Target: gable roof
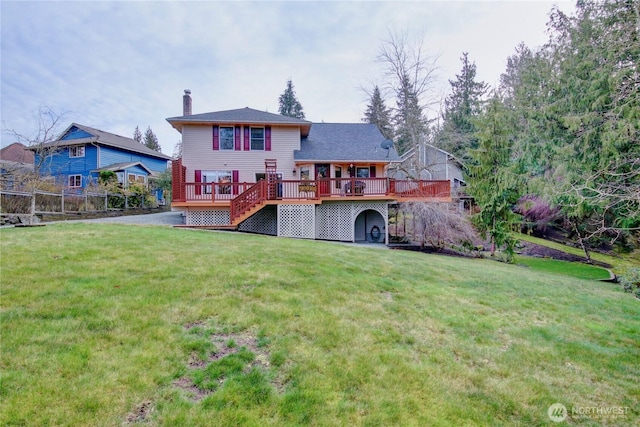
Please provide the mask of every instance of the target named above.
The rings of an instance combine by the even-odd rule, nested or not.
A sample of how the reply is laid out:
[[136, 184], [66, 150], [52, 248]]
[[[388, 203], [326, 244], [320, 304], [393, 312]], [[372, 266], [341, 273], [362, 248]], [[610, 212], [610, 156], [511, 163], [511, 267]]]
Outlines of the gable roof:
[[171, 157], [151, 149], [130, 138], [125, 137], [76, 123], [72, 123], [61, 135], [57, 140], [44, 145], [46, 146], [59, 147], [89, 143], [93, 143], [112, 147], [145, 155], [147, 156], [170, 161]]
[[294, 152], [294, 160], [299, 161], [318, 161], [383, 162], [399, 162], [400, 158], [393, 147], [388, 149], [382, 148], [382, 143], [386, 140], [375, 124], [359, 123], [313, 123], [308, 136], [301, 139], [301, 149]]
[[261, 125], [290, 125], [300, 127], [303, 135], [307, 135], [312, 122], [295, 118], [253, 109], [246, 107], [245, 108], [228, 110], [168, 118], [166, 119], [177, 131], [182, 132], [182, 127], [186, 124], [227, 124], [246, 124], [250, 125], [254, 124]]
[[1, 149], [0, 150], [0, 159], [2, 160], [20, 163], [29, 164], [34, 164], [34, 152], [30, 151], [27, 146], [19, 142], [15, 142]]
[[141, 162], [122, 162], [120, 163], [116, 163], [97, 169], [91, 172], [110, 171], [115, 171], [113, 172], [121, 171], [138, 166], [145, 170], [148, 174], [152, 175], [155, 173], [147, 167]]
[[[445, 155], [447, 159], [452, 161], [460, 167], [464, 167], [464, 165], [461, 160], [460, 160], [452, 154], [429, 143], [424, 143], [423, 146], [434, 150], [439, 152]], [[412, 147], [406, 151], [401, 157], [401, 159], [403, 162], [408, 160], [415, 155], [416, 148]]]

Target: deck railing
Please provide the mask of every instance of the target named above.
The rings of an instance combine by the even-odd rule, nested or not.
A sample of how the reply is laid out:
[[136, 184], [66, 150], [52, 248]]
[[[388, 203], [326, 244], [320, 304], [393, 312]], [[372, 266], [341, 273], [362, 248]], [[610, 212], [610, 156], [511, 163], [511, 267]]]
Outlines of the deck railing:
[[267, 195], [268, 185], [266, 181], [260, 180], [259, 182], [251, 186], [241, 194], [233, 199], [230, 205], [230, 214], [231, 222], [248, 211], [255, 206], [264, 203], [267, 199]]
[[451, 196], [450, 181], [446, 180], [425, 181], [421, 180], [397, 180], [390, 178], [355, 178], [351, 177], [311, 180], [279, 180], [270, 184], [265, 181], [254, 183], [182, 183], [177, 194], [174, 192], [173, 202], [185, 202], [190, 201], [199, 202], [234, 201], [240, 215], [257, 203], [261, 203], [268, 199], [275, 200], [317, 200], [323, 198], [333, 198], [359, 196], [393, 196], [399, 198], [447, 198]]
[[206, 202], [229, 201], [242, 194], [248, 189], [256, 183], [211, 183], [193, 182], [191, 183], [183, 183], [179, 192], [179, 197], [174, 196], [173, 201], [201, 201]]

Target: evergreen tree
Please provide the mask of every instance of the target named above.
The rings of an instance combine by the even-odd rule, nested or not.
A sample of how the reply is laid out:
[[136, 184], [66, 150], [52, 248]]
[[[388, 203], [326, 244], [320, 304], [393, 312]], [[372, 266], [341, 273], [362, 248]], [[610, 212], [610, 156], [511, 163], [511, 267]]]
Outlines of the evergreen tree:
[[438, 145], [456, 156], [466, 163], [470, 160], [470, 150], [475, 149], [478, 143], [475, 133], [476, 131], [473, 119], [481, 113], [483, 98], [487, 91], [488, 87], [486, 83], [476, 81], [476, 64], [469, 61], [466, 51], [461, 58], [462, 64], [461, 74], [456, 74], [456, 80], [449, 80], [452, 92], [445, 98], [445, 110], [443, 114], [443, 124], [438, 139]]
[[428, 130], [427, 122], [423, 114], [423, 110], [419, 103], [418, 97], [414, 83], [411, 79], [408, 74], [404, 74], [400, 80], [399, 85], [396, 91], [397, 108], [394, 117], [396, 142], [395, 142], [398, 153], [402, 155], [408, 150], [419, 145], [426, 137]]
[[512, 210], [519, 197], [518, 190], [520, 186], [519, 177], [511, 167], [512, 143], [509, 137], [509, 114], [499, 99], [495, 97], [489, 101], [488, 109], [478, 121], [478, 148], [469, 151], [473, 164], [468, 168], [467, 187], [469, 193], [474, 199], [481, 211], [473, 217], [474, 223], [483, 237], [489, 235], [491, 242], [491, 256], [495, 254], [496, 248], [504, 247], [508, 260], [512, 261], [515, 241], [511, 235], [512, 228], [518, 221], [518, 217]]
[[534, 53], [521, 43], [516, 49], [516, 53], [507, 59], [507, 70], [501, 75], [499, 90], [505, 105], [513, 115], [511, 133], [514, 139], [514, 150], [517, 155], [517, 160], [527, 178], [528, 185], [532, 191], [540, 191], [553, 169], [557, 156], [557, 147], [564, 145], [566, 135], [557, 110], [552, 107], [556, 101], [556, 91], [551, 90], [555, 83], [552, 63], [545, 52]]
[[146, 131], [144, 135], [143, 145], [147, 146], [146, 147], [156, 151], [161, 152], [161, 147], [158, 141], [158, 139], [149, 126]]
[[142, 138], [143, 138], [142, 134], [140, 131], [138, 126], [137, 125], [134, 131], [133, 138], [133, 139], [138, 142], [138, 143], [143, 144]]
[[280, 95], [279, 100], [279, 114], [300, 119], [305, 119], [305, 115], [303, 111], [303, 107], [296, 97], [293, 84], [291, 78], [287, 82], [287, 86], [284, 92]]
[[580, 243], [590, 238], [606, 235], [613, 240], [626, 240], [631, 231], [640, 229], [640, 93], [638, 87], [638, 65], [640, 61], [640, 7], [637, 2], [619, 0], [606, 2], [580, 1], [575, 16], [569, 17], [557, 10], [552, 11], [550, 24], [553, 36], [546, 48], [556, 70], [555, 90], [557, 94], [553, 107], [558, 113], [565, 130], [565, 144], [558, 148], [559, 163], [555, 169], [555, 179], [551, 181], [554, 187], [557, 203], [562, 206]]
[[386, 106], [382, 97], [378, 86], [376, 85], [371, 96], [370, 102], [367, 106], [367, 109], [364, 114], [366, 116], [362, 120], [366, 123], [375, 124], [380, 131], [385, 137], [385, 138], [392, 139], [393, 135], [393, 131], [391, 121], [391, 115], [390, 111]]

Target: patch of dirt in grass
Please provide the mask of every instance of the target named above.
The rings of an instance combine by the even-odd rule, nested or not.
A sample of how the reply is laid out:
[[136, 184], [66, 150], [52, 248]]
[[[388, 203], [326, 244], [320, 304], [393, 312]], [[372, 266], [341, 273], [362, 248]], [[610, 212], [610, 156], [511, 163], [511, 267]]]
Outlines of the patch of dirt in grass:
[[202, 321], [196, 321], [187, 324], [184, 326], [185, 330], [190, 330], [196, 327], [202, 327], [206, 325], [206, 322]]
[[134, 424], [148, 422], [149, 418], [152, 408], [152, 403], [150, 400], [146, 400], [129, 413], [125, 419], [125, 425], [130, 425]]
[[[234, 333], [221, 332], [209, 334], [208, 338], [216, 350], [207, 355], [205, 360], [196, 354], [191, 354], [186, 366], [190, 371], [206, 369], [210, 364], [237, 353], [243, 349], [250, 352], [254, 355], [253, 361], [249, 362], [244, 369], [244, 374], [248, 373], [254, 368], [259, 368], [266, 372], [271, 368], [270, 355], [265, 345], [260, 345], [260, 341], [254, 334], [247, 332], [238, 332]], [[188, 374], [172, 382], [174, 386], [183, 391], [192, 402], [198, 402], [215, 391], [203, 389], [195, 385], [189, 374]], [[279, 375], [273, 375], [272, 385], [279, 394], [284, 391], [284, 382]], [[207, 323], [202, 320], [184, 325], [185, 330], [190, 330], [197, 327], [206, 327]], [[220, 378], [220, 387], [224, 384], [225, 378]]]
[[190, 378], [186, 377], [182, 377], [177, 380], [173, 382], [173, 385], [178, 388], [185, 392], [189, 399], [194, 402], [198, 402], [211, 393], [196, 386]]
[[243, 347], [252, 352], [256, 356], [254, 362], [250, 365], [260, 365], [266, 368], [269, 368], [268, 356], [267, 352], [258, 346], [258, 341], [256, 337], [248, 333], [219, 333], [211, 336], [211, 340], [216, 347], [217, 351], [209, 356], [209, 360], [213, 361], [221, 359], [231, 354], [236, 353]]

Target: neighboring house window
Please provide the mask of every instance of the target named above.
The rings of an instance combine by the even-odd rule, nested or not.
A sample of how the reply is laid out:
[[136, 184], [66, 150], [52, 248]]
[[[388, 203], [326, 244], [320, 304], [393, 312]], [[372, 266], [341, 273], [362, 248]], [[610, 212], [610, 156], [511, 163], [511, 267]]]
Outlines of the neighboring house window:
[[119, 184], [122, 185], [124, 182], [124, 172], [116, 172], [117, 179]]
[[69, 157], [71, 158], [80, 157], [84, 157], [85, 155], [85, 147], [83, 146], [70, 146], [69, 149]]
[[252, 127], [250, 131], [251, 135], [251, 150], [265, 150], [265, 132], [264, 128], [254, 128]]
[[146, 180], [146, 179], [145, 175], [130, 173], [128, 173], [128, 179], [129, 183], [138, 183], [145, 184]]
[[369, 178], [370, 174], [370, 170], [369, 167], [357, 167], [356, 172], [356, 176], [359, 178]]
[[234, 150], [234, 127], [220, 127], [219, 133], [220, 143], [220, 150]]
[[68, 186], [71, 187], [82, 187], [82, 176], [80, 175], [69, 175], [68, 180]]

